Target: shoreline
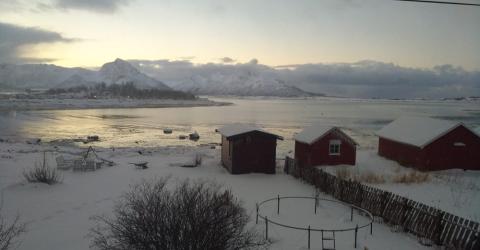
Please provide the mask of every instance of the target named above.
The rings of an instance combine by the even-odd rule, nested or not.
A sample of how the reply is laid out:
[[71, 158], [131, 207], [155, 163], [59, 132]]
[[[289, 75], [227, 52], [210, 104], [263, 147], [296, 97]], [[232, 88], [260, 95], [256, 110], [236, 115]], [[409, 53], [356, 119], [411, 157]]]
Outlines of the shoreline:
[[96, 109], [121, 109], [144, 108], [177, 108], [200, 107], [213, 107], [234, 105], [233, 103], [227, 102], [221, 102], [200, 98], [201, 99], [189, 100], [161, 99], [0, 99], [0, 112], [17, 111], [34, 111], [57, 110], [73, 110]]

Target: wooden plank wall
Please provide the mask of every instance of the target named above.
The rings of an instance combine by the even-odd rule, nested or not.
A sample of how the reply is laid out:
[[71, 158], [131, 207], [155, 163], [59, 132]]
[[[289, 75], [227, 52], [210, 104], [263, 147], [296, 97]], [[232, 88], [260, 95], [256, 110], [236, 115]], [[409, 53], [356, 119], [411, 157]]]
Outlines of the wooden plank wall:
[[334, 197], [339, 200], [350, 203], [370, 211], [374, 216], [376, 221], [380, 220], [385, 223], [389, 224], [397, 230], [413, 234], [424, 244], [434, 244], [444, 246], [449, 249], [480, 250], [480, 224], [474, 221], [468, 220], [395, 194], [373, 187], [367, 186], [358, 182], [339, 179], [336, 176], [316, 168], [296, 168], [294, 159], [287, 157], [285, 161], [286, 172], [313, 185], [321, 191]]

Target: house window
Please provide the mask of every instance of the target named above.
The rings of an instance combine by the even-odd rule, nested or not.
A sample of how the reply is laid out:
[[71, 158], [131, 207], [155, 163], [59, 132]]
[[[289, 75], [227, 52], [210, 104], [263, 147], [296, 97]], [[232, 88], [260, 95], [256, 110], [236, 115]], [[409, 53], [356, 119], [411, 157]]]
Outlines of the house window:
[[339, 140], [330, 140], [329, 145], [329, 155], [340, 155], [340, 151], [341, 141]]
[[464, 147], [467, 145], [465, 143], [461, 142], [455, 142], [454, 145], [456, 147]]

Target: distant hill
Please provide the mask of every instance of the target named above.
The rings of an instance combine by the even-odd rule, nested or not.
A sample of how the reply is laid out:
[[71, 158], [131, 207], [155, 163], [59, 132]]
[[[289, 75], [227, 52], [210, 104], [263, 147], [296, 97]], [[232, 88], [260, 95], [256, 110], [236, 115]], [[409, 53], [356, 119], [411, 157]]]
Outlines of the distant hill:
[[144, 74], [124, 60], [116, 59], [115, 61], [104, 64], [99, 71], [89, 70], [82, 68], [67, 68], [54, 65], [40, 64], [12, 65], [14, 64], [0, 64], [0, 88], [12, 88], [16, 89], [37, 88], [69, 88], [77, 86], [92, 86], [103, 82], [109, 85], [114, 83], [117, 84], [132, 83], [138, 88], [154, 88], [162, 90], [171, 90], [171, 88], [159, 81]]

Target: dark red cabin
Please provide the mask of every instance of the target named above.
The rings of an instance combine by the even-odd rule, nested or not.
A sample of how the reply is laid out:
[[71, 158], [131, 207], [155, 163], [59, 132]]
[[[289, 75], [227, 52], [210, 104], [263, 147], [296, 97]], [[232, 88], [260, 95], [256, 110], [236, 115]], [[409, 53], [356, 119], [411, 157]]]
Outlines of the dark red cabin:
[[377, 133], [379, 139], [378, 154], [382, 156], [398, 162], [403, 165], [412, 167], [424, 171], [431, 171], [457, 168], [459, 169], [480, 170], [480, 136], [461, 123], [457, 122], [428, 118], [412, 117], [403, 117], [392, 122]]
[[222, 164], [231, 174], [260, 173], [274, 174], [276, 165], [276, 145], [278, 139], [282, 140], [282, 137], [269, 133], [252, 125], [240, 124], [229, 124], [217, 130], [222, 136], [222, 147], [221, 158]]
[[338, 127], [328, 127], [319, 125], [316, 125], [306, 128], [295, 136], [295, 159], [297, 164], [301, 167], [307, 167], [323, 165], [341, 165], [339, 164], [355, 165], [356, 161], [356, 147], [357, 143], [347, 135]]

